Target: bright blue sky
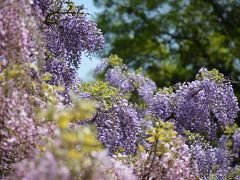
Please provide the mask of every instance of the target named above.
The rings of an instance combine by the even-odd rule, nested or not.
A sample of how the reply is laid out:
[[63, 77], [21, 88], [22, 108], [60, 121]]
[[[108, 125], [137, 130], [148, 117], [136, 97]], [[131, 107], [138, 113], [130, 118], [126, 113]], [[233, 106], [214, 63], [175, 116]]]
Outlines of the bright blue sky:
[[[91, 72], [96, 66], [99, 62], [101, 60], [97, 57], [92, 57], [91, 61], [88, 57], [87, 57], [83, 55], [82, 58], [80, 67], [78, 71], [79, 76], [82, 80], [87, 81], [89, 81], [93, 79], [92, 72]], [[93, 0], [73, 0], [77, 5], [81, 5], [83, 4], [86, 10], [84, 11], [90, 14], [92, 15], [90, 16], [88, 17], [92, 19], [93, 19], [97, 16], [95, 14], [100, 10], [96, 8], [93, 3]]]

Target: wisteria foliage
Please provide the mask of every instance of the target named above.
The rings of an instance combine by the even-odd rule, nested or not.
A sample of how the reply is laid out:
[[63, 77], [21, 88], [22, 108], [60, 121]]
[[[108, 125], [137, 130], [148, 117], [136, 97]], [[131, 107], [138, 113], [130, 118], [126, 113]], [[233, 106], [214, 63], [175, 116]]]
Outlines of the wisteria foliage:
[[230, 82], [220, 73], [216, 70], [208, 70], [202, 67], [194, 81], [176, 84], [172, 87], [157, 89], [156, 83], [144, 74], [144, 69], [134, 72], [123, 64], [123, 60], [114, 54], [103, 60], [96, 69], [94, 73], [99, 80], [91, 83], [83, 83], [79, 81], [76, 71], [80, 64], [83, 52], [91, 55], [98, 52], [103, 48], [104, 42], [103, 34], [89, 18], [85, 11], [83, 6], [76, 6], [71, 0], [17, 0], [0, 0], [0, 175], [1, 179], [64, 179], [124, 179], [129, 180], [144, 179], [240, 179], [240, 129], [236, 121], [239, 110], [238, 102]]

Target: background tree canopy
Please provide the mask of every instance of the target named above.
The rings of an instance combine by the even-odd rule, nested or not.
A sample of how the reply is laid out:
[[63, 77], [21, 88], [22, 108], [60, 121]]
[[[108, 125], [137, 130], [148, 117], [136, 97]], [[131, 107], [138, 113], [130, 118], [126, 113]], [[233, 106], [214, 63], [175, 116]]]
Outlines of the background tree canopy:
[[[117, 54], [124, 59], [125, 63], [131, 67], [136, 69], [142, 67], [151, 78], [156, 82], [159, 87], [172, 85], [178, 82], [188, 81], [194, 78], [194, 74], [203, 66], [210, 69], [215, 68], [232, 79], [240, 81], [240, 20], [238, 16], [240, 15], [240, 0], [135, 0], [95, 0], [95, 5], [104, 9], [98, 16], [97, 22], [99, 26], [105, 34], [109, 46], [105, 50], [104, 55]], [[239, 98], [240, 92], [240, 85], [238, 82], [233, 85]]]

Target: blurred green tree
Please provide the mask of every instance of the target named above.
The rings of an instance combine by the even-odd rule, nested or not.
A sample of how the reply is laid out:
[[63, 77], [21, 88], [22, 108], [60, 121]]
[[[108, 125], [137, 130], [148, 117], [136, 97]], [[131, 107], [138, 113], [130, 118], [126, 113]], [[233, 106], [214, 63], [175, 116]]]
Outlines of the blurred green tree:
[[[99, 26], [105, 34], [108, 45], [105, 50], [104, 55], [117, 54], [124, 59], [124, 62], [134, 69], [141, 68], [156, 82], [159, 87], [172, 85], [178, 82], [188, 81], [194, 78], [194, 74], [203, 66], [210, 69], [215, 68], [230, 78], [239, 81], [240, 77], [240, 0], [119, 0], [94, 0], [96, 6], [103, 9], [98, 16], [97, 22]], [[240, 92], [240, 84], [235, 82], [234, 86], [239, 98]]]

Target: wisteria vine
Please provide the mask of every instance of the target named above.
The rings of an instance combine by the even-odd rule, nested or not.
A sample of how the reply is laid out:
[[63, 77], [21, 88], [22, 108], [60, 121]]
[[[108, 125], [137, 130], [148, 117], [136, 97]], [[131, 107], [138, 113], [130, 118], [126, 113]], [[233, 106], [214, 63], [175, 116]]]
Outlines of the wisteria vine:
[[133, 71], [123, 64], [123, 60], [116, 55], [112, 55], [104, 59], [97, 67], [94, 73], [97, 80], [89, 83], [82, 83], [77, 76], [76, 70], [80, 66], [82, 53], [90, 55], [97, 53], [103, 48], [104, 40], [102, 32], [93, 21], [89, 20], [83, 6], [77, 6], [70, 0], [17, 0], [0, 0], [0, 172], [0, 179], [94, 179], [124, 179], [128, 180], [143, 179], [215, 179], [219, 180], [228, 179], [240, 179], [240, 129], [236, 120], [239, 110], [238, 101], [235, 95], [231, 82], [216, 70], [209, 70], [201, 68], [194, 81], [177, 84], [171, 87], [158, 88], [154, 82], [144, 74], [144, 70]]

